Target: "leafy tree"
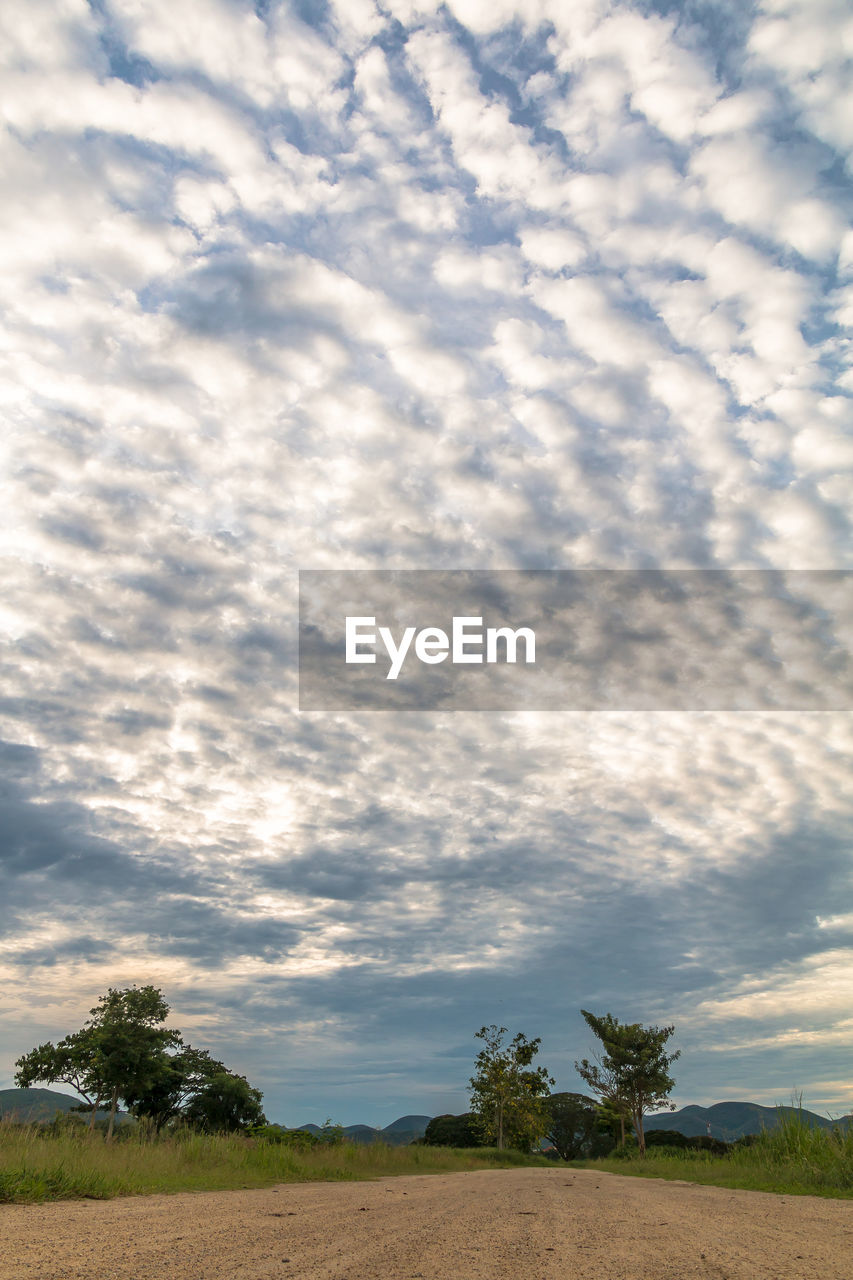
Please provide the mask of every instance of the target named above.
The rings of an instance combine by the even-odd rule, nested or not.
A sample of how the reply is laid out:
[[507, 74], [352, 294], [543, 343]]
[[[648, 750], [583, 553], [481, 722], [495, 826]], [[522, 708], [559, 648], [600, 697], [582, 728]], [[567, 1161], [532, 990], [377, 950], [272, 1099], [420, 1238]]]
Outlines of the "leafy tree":
[[20, 1087], [29, 1087], [37, 1081], [69, 1083], [83, 1096], [91, 1109], [90, 1128], [101, 1104], [108, 1099], [110, 1108], [107, 1138], [112, 1136], [118, 1102], [149, 1087], [161, 1069], [166, 1049], [181, 1043], [178, 1033], [163, 1027], [169, 1008], [160, 990], [149, 985], [140, 988], [110, 989], [90, 1011], [91, 1016], [81, 1030], [66, 1037], [56, 1045], [47, 1042], [17, 1060], [15, 1080]]
[[177, 1047], [181, 1042], [179, 1032], [164, 1027], [169, 1011], [169, 1006], [160, 989], [148, 985], [140, 988], [110, 989], [91, 1011], [93, 1015], [88, 1024], [93, 1031], [101, 1061], [101, 1071], [109, 1089], [110, 1111], [108, 1138], [112, 1135], [114, 1120], [119, 1098], [126, 1099], [150, 1087], [162, 1072], [167, 1049]]
[[89, 1128], [93, 1127], [97, 1111], [107, 1092], [106, 1084], [98, 1075], [98, 1060], [94, 1038], [87, 1028], [65, 1037], [55, 1045], [50, 1041], [38, 1046], [16, 1061], [15, 1084], [27, 1089], [37, 1082], [69, 1084], [85, 1099], [90, 1109]]
[[123, 1100], [136, 1117], [150, 1116], [159, 1132], [163, 1125], [180, 1114], [207, 1128], [231, 1129], [264, 1122], [260, 1094], [242, 1077], [236, 1076], [207, 1052], [184, 1044], [179, 1033], [164, 1026], [170, 1010], [161, 990], [150, 985], [137, 988], [112, 989], [99, 999], [84, 1027], [55, 1044], [42, 1044], [17, 1060], [16, 1085], [26, 1088], [37, 1082], [70, 1084], [84, 1099], [90, 1111], [90, 1128], [94, 1127], [97, 1110], [108, 1101], [110, 1109], [107, 1137], [111, 1139], [119, 1100]]
[[484, 1048], [477, 1054], [475, 1075], [470, 1078], [472, 1111], [480, 1118], [487, 1137], [501, 1150], [507, 1145], [522, 1150], [528, 1150], [540, 1140], [548, 1123], [544, 1098], [554, 1081], [544, 1068], [531, 1065], [541, 1042], [540, 1038], [529, 1041], [523, 1033], [518, 1033], [506, 1048], [502, 1041], [508, 1029], [493, 1025], [481, 1028], [474, 1036], [484, 1042]]
[[568, 1161], [587, 1155], [598, 1124], [597, 1106], [593, 1100], [581, 1094], [563, 1092], [550, 1095], [546, 1101], [547, 1118], [546, 1139], [551, 1142], [561, 1159]]
[[616, 1112], [630, 1116], [641, 1154], [645, 1153], [643, 1118], [645, 1112], [660, 1109], [665, 1106], [676, 1109], [667, 1099], [675, 1083], [669, 1073], [670, 1065], [680, 1057], [680, 1051], [670, 1054], [665, 1053], [666, 1043], [675, 1031], [673, 1026], [660, 1027], [621, 1023], [610, 1014], [597, 1016], [585, 1010], [580, 1010], [587, 1024], [603, 1045], [604, 1052], [591, 1063], [587, 1058], [575, 1063], [576, 1070], [597, 1096], [609, 1103]]
[[444, 1114], [431, 1119], [427, 1125], [423, 1140], [424, 1144], [462, 1148], [469, 1148], [483, 1145], [484, 1139], [482, 1122], [473, 1112], [458, 1115]]
[[626, 1139], [626, 1120], [630, 1121], [630, 1113], [627, 1103], [618, 1092], [618, 1085], [613, 1084], [614, 1093], [610, 1096], [602, 1095], [597, 1106], [598, 1131], [610, 1134], [614, 1143], [618, 1142], [619, 1146], [624, 1147]]
[[208, 1132], [236, 1131], [243, 1130], [255, 1125], [263, 1125], [267, 1122], [261, 1107], [263, 1093], [249, 1085], [245, 1077], [224, 1070], [215, 1074], [195, 1095], [185, 1109], [184, 1114], [189, 1122]]
[[170, 1056], [164, 1055], [156, 1074], [145, 1087], [135, 1092], [131, 1090], [125, 1095], [130, 1111], [137, 1117], [146, 1117], [152, 1121], [158, 1134], [167, 1123], [181, 1115], [193, 1098], [206, 1087], [215, 1076], [227, 1070], [223, 1063], [211, 1057], [208, 1051], [195, 1049], [188, 1045], [182, 1045], [176, 1053]]

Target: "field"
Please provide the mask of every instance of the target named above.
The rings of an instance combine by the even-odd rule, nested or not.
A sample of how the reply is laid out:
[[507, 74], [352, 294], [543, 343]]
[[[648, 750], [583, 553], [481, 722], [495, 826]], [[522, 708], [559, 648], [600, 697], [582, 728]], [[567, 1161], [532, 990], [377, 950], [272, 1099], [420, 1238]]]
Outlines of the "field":
[[[140, 1128], [107, 1145], [100, 1133], [89, 1133], [81, 1127], [0, 1124], [0, 1204], [74, 1198], [104, 1199], [125, 1195], [256, 1188], [290, 1182], [347, 1181], [414, 1174], [441, 1173], [550, 1164], [542, 1158], [489, 1149], [461, 1150], [423, 1146], [360, 1145], [352, 1143], [322, 1144], [303, 1149], [235, 1135], [205, 1135], [187, 1131], [154, 1140]], [[636, 1154], [578, 1163], [574, 1166], [633, 1176], [683, 1181], [731, 1188], [853, 1199], [853, 1131], [811, 1129], [797, 1114], [781, 1114], [779, 1127], [756, 1136], [750, 1145], [737, 1145], [726, 1155], [651, 1147], [643, 1159]]]
[[406, 1174], [448, 1172], [549, 1163], [541, 1158], [485, 1149], [466, 1151], [422, 1146], [392, 1147], [381, 1144], [362, 1146], [354, 1144], [321, 1145], [303, 1150], [236, 1135], [206, 1135], [188, 1132], [153, 1141], [140, 1132], [107, 1145], [98, 1133], [46, 1129], [41, 1126], [0, 1124], [0, 1202], [29, 1202], [80, 1197], [102, 1199], [125, 1195], [253, 1188], [288, 1182], [357, 1180]]
[[650, 1148], [645, 1157], [633, 1156], [600, 1160], [586, 1166], [634, 1176], [682, 1180], [709, 1185], [793, 1194], [821, 1195], [836, 1198], [853, 1198], [853, 1125], [845, 1131], [812, 1128], [797, 1114], [780, 1111], [778, 1128], [761, 1132], [750, 1145], [737, 1145], [725, 1156], [663, 1148]]

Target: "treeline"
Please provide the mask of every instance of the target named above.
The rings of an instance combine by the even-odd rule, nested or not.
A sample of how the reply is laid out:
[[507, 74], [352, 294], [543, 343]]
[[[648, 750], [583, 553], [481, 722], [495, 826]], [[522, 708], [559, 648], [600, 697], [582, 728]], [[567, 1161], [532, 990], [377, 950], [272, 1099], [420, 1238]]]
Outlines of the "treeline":
[[531, 1151], [547, 1140], [562, 1160], [603, 1154], [617, 1145], [625, 1148], [629, 1126], [641, 1155], [645, 1150], [644, 1115], [667, 1106], [675, 1082], [669, 1071], [681, 1052], [666, 1053], [666, 1046], [675, 1028], [621, 1023], [609, 1013], [599, 1016], [581, 1009], [583, 1017], [601, 1046], [592, 1059], [575, 1061], [575, 1069], [595, 1097], [569, 1092], [551, 1093], [555, 1081], [544, 1066], [534, 1064], [541, 1041], [519, 1033], [506, 1044], [507, 1028], [494, 1025], [482, 1027], [475, 1036], [484, 1043], [476, 1058], [474, 1075], [470, 1079], [471, 1112], [461, 1117], [439, 1116], [426, 1131], [425, 1142], [438, 1142], [442, 1133], [462, 1140], [458, 1145], [491, 1145]]
[[[484, 1146], [529, 1153], [538, 1150], [544, 1138], [563, 1160], [605, 1153], [616, 1143], [626, 1146], [626, 1126], [632, 1127], [640, 1153], [645, 1152], [644, 1113], [666, 1106], [674, 1083], [668, 1069], [680, 1054], [665, 1052], [674, 1028], [621, 1023], [609, 1013], [600, 1017], [582, 1009], [583, 1016], [601, 1046], [592, 1060], [582, 1058], [574, 1066], [594, 1097], [578, 1093], [551, 1091], [556, 1080], [536, 1060], [541, 1042], [518, 1033], [508, 1043], [506, 1027], [484, 1026], [475, 1034], [481, 1045], [470, 1082], [471, 1111], [462, 1117], [440, 1116], [429, 1122], [425, 1144], [466, 1148]], [[119, 1103], [156, 1133], [178, 1124], [207, 1132], [249, 1131], [274, 1143], [312, 1144], [310, 1134], [295, 1135], [265, 1120], [261, 1092], [207, 1051], [186, 1043], [179, 1031], [165, 1026], [170, 1010], [161, 989], [150, 985], [109, 990], [92, 1009], [83, 1027], [58, 1041], [41, 1044], [16, 1061], [15, 1083], [24, 1089], [38, 1083], [71, 1085], [84, 1100], [77, 1110], [89, 1112], [89, 1126], [94, 1128], [99, 1111], [108, 1106], [107, 1139], [112, 1138]], [[329, 1120], [317, 1140], [327, 1143], [341, 1142], [343, 1132]]]

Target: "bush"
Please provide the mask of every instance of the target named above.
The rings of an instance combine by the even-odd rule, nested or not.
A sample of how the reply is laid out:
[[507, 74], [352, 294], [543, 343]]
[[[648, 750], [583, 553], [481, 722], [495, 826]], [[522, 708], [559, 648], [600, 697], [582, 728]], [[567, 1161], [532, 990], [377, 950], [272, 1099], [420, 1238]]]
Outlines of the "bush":
[[282, 1145], [295, 1150], [306, 1151], [320, 1145], [321, 1139], [307, 1130], [288, 1130], [276, 1125], [259, 1126], [258, 1131], [253, 1131], [257, 1136], [273, 1144]]
[[346, 1140], [344, 1130], [342, 1125], [327, 1118], [320, 1130], [320, 1132], [317, 1136], [319, 1142], [331, 1146], [341, 1146]]
[[707, 1135], [688, 1136], [674, 1130], [654, 1129], [645, 1134], [647, 1149], [656, 1149], [665, 1148], [682, 1151], [691, 1150], [705, 1151], [715, 1155], [725, 1155], [731, 1150], [730, 1145]]

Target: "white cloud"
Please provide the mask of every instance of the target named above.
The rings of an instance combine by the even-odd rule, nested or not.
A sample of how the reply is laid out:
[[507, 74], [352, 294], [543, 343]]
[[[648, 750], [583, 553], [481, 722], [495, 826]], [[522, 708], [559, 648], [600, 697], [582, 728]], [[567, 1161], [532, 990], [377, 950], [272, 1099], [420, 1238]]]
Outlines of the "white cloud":
[[759, 235], [768, 235], [805, 256], [822, 260], [837, 253], [845, 227], [842, 214], [818, 196], [817, 156], [811, 156], [796, 146], [773, 147], [749, 134], [726, 138], [718, 138], [705, 144], [691, 159], [691, 171], [702, 180], [707, 198], [732, 225], [744, 227]]
[[521, 247], [527, 259], [536, 265], [550, 271], [556, 272], [579, 265], [585, 258], [587, 250], [582, 239], [575, 233], [568, 229], [530, 226], [520, 233]]
[[616, 306], [601, 283], [590, 277], [575, 277], [567, 280], [553, 281], [542, 278], [531, 281], [529, 292], [536, 303], [561, 320], [566, 327], [573, 346], [601, 364], [630, 369], [646, 367], [649, 361], [663, 354], [653, 331], [632, 317], [625, 307]]
[[749, 47], [759, 67], [770, 69], [781, 78], [799, 106], [803, 122], [830, 145], [848, 152], [853, 143], [850, 109], [849, 60], [853, 54], [853, 19], [844, 0], [773, 0], [762, 5], [749, 39]]

